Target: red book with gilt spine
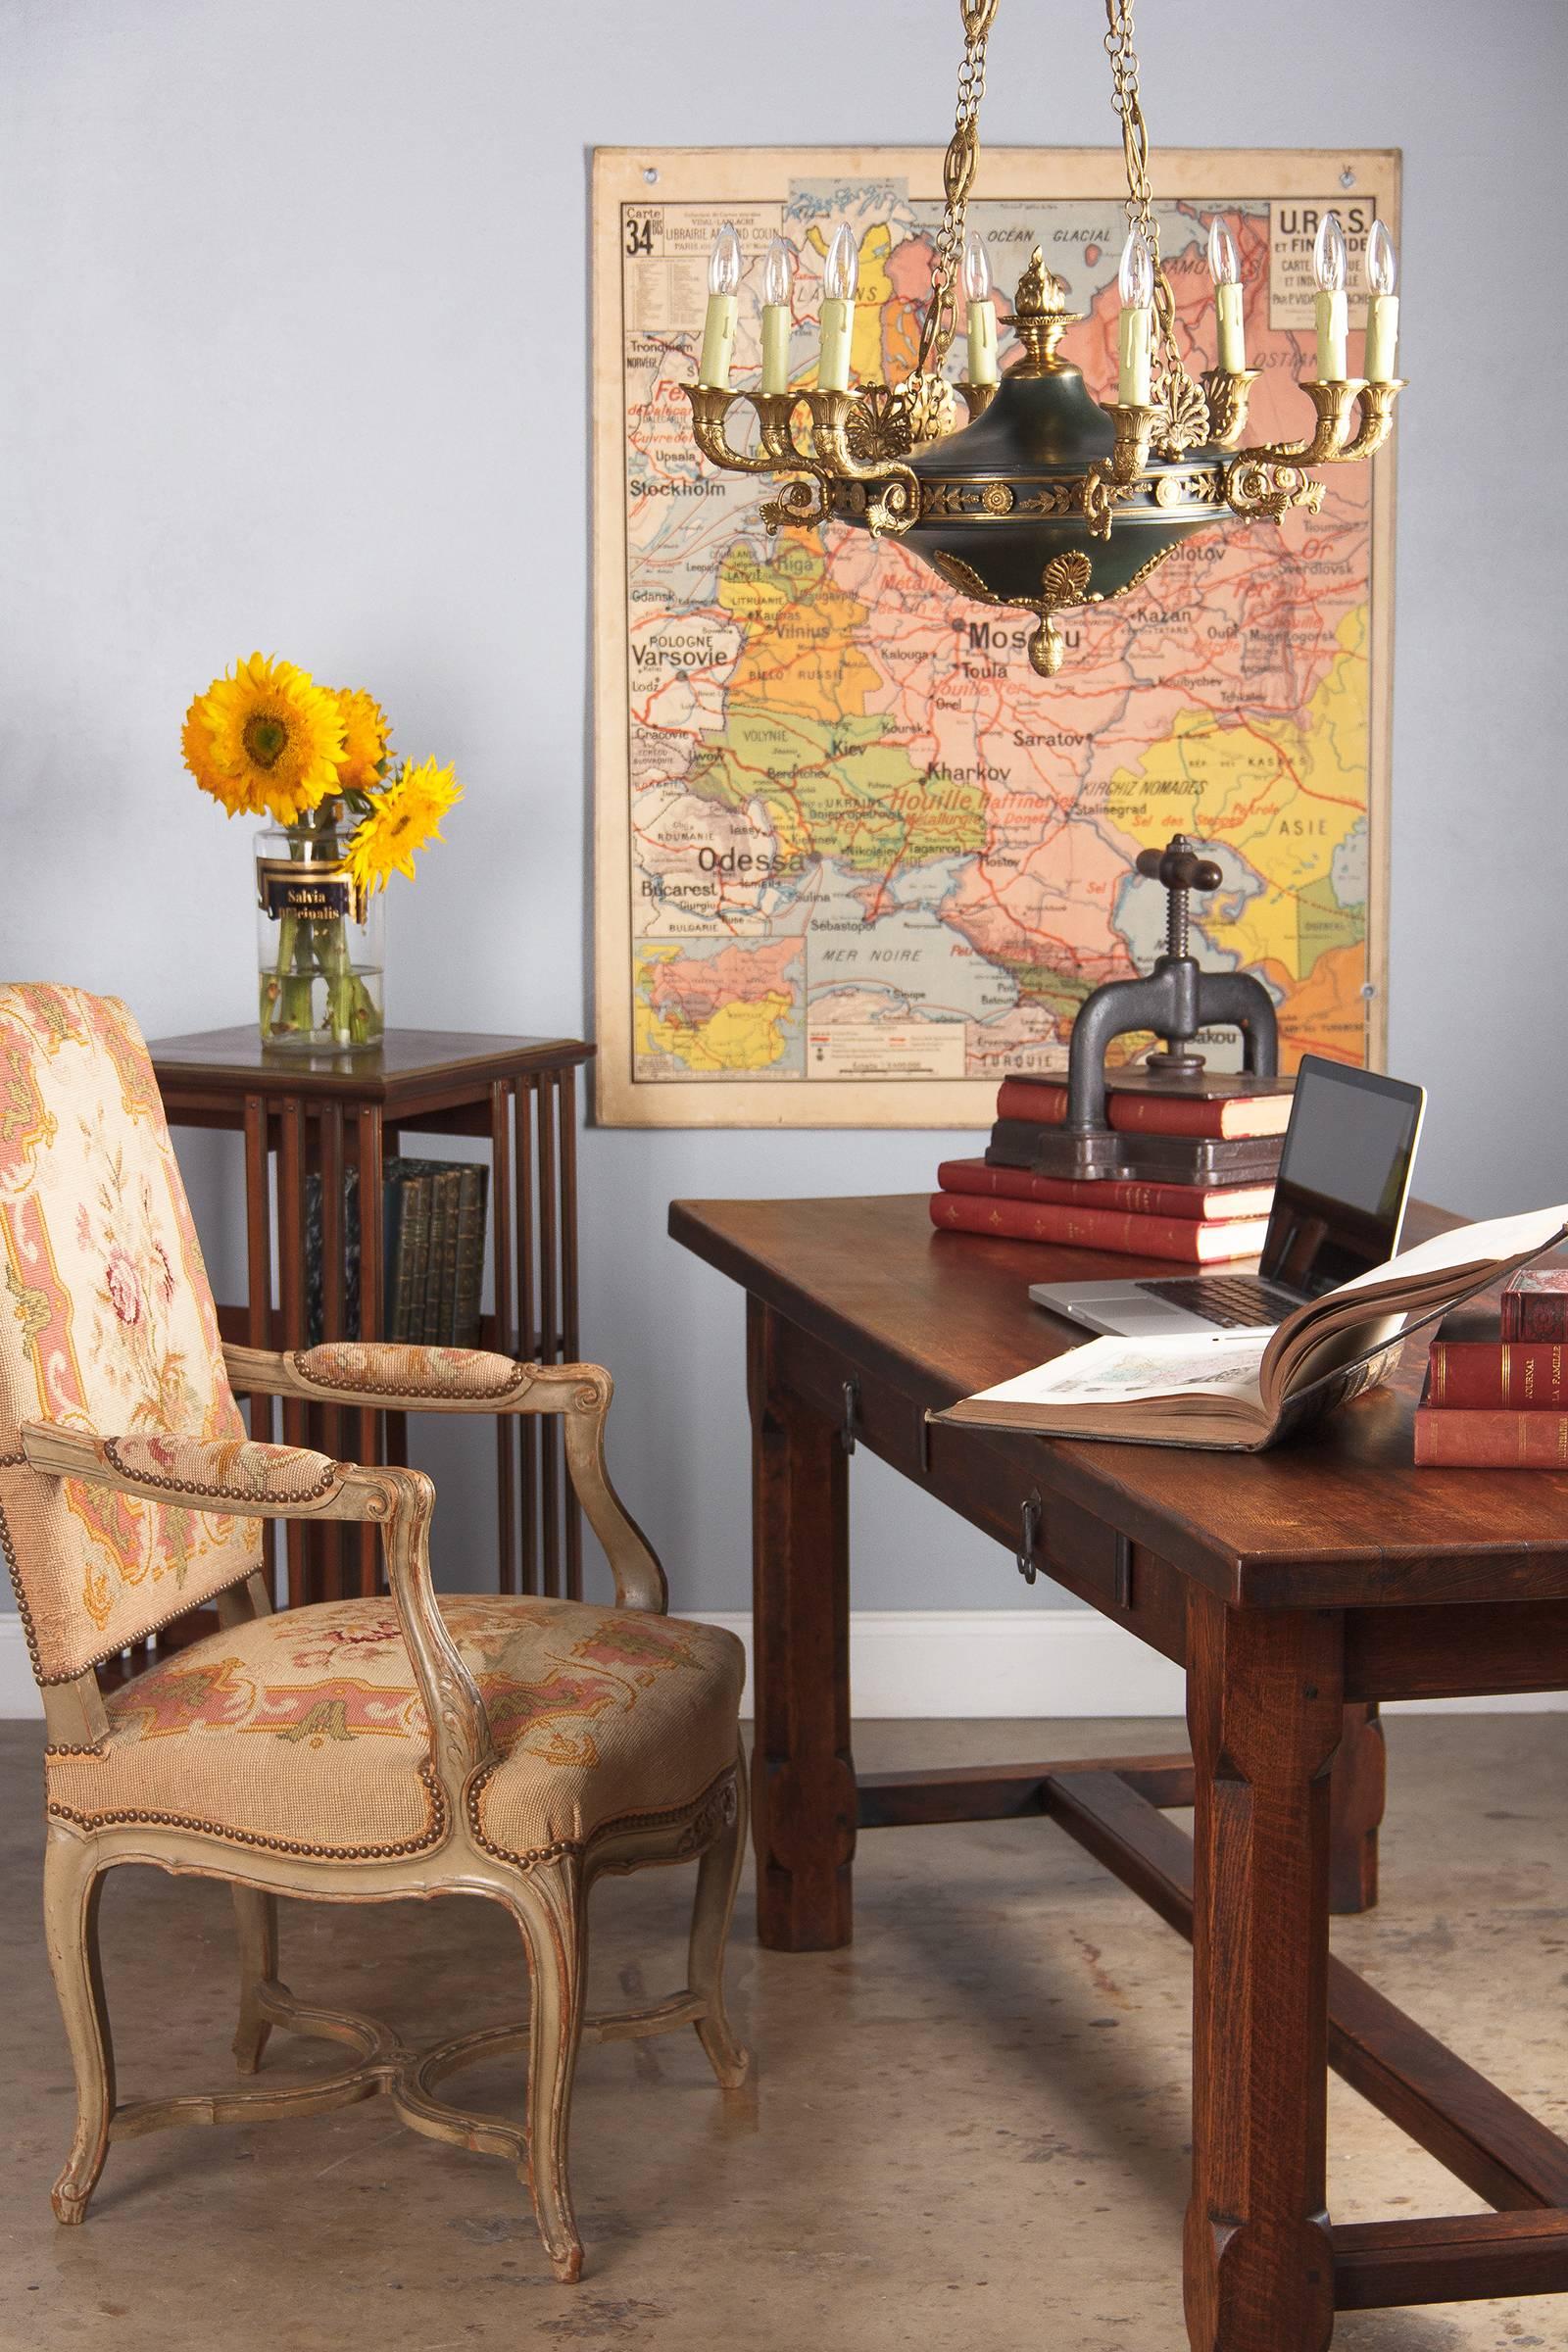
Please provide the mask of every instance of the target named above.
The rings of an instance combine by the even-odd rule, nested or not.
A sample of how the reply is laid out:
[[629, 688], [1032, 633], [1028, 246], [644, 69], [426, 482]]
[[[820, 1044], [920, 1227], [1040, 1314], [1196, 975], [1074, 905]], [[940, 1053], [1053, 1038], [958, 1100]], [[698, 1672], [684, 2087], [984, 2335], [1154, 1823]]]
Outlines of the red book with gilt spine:
[[1500, 1327], [1502, 1340], [1540, 1342], [1568, 1341], [1568, 1265], [1558, 1263], [1520, 1270], [1502, 1290], [1500, 1307]]
[[1440, 1338], [1431, 1348], [1426, 1406], [1432, 1409], [1512, 1408], [1523, 1411], [1568, 1411], [1568, 1344], [1547, 1342], [1446, 1341]]
[[938, 1168], [938, 1182], [943, 1192], [1091, 1209], [1221, 1222], [1267, 1217], [1273, 1202], [1273, 1185], [1248, 1185], [1207, 1188], [1180, 1184], [1041, 1177], [1022, 1169], [994, 1165], [980, 1157], [944, 1161]]
[[1436, 1408], [1429, 1402], [1430, 1382], [1414, 1416], [1414, 1460], [1417, 1466], [1528, 1469], [1568, 1471], [1568, 1414], [1534, 1410]]
[[937, 1229], [1069, 1246], [1125, 1255], [1205, 1264], [1257, 1256], [1268, 1229], [1265, 1218], [1220, 1223], [1050, 1205], [1037, 1206], [1024, 1201], [942, 1193], [930, 1197], [930, 1216]]
[[[1112, 1080], [1107, 1091], [1107, 1120], [1112, 1131], [1214, 1139], [1229, 1139], [1284, 1135], [1293, 1103], [1291, 1094], [1189, 1096], [1117, 1088]], [[1066, 1085], [1028, 1079], [1006, 1079], [1000, 1087], [998, 1116], [1054, 1127], [1064, 1123], [1067, 1111]]]

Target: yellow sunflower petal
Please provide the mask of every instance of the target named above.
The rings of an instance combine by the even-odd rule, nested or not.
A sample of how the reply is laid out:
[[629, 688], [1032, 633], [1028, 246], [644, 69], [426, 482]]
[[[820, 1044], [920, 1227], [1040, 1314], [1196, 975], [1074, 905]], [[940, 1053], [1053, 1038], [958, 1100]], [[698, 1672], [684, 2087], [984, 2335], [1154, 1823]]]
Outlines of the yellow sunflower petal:
[[387, 755], [391, 726], [376, 700], [363, 689], [334, 689], [345, 728], [345, 759], [338, 777], [338, 790], [375, 791]]
[[443, 767], [432, 759], [405, 769], [401, 775], [375, 795], [373, 809], [356, 831], [347, 849], [347, 864], [356, 883], [366, 891], [383, 890], [395, 872], [415, 878], [415, 855], [440, 836], [440, 820], [463, 796], [450, 765]]
[[337, 791], [346, 756], [346, 728], [337, 697], [292, 663], [256, 653], [212, 686], [190, 706], [182, 740], [186, 760], [197, 780], [233, 813], [270, 814], [280, 824], [292, 822]]

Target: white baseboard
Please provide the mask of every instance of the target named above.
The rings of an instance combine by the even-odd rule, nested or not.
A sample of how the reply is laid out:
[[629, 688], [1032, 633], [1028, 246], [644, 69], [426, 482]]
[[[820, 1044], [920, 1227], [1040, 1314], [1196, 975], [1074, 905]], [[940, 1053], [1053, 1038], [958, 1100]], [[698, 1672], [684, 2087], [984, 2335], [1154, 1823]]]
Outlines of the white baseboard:
[[[852, 1613], [852, 1695], [855, 1715], [866, 1719], [1179, 1717], [1185, 1712], [1181, 1670], [1089, 1608], [1044, 1607], [1034, 1610], [942, 1611], [859, 1611]], [[0, 1718], [35, 1718], [42, 1710], [18, 1618], [0, 1614]], [[1402, 1712], [1568, 1712], [1568, 1691], [1450, 1700], [1400, 1702]], [[751, 1612], [685, 1612], [735, 1632], [746, 1644], [750, 1671], [752, 1637]]]

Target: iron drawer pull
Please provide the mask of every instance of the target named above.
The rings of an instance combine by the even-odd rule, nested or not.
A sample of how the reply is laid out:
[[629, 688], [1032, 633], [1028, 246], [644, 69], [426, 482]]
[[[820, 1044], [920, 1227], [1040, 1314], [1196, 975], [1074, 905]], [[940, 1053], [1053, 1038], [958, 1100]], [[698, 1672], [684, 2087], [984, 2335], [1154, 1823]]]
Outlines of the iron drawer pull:
[[1034, 1555], [1041, 1528], [1042, 1506], [1040, 1494], [1036, 1491], [1021, 1505], [1021, 1542], [1016, 1556], [1016, 1563], [1019, 1573], [1031, 1587], [1036, 1582], [1038, 1573]]
[[859, 1404], [859, 1387], [858, 1379], [853, 1378], [842, 1383], [843, 1413], [839, 1442], [845, 1453], [850, 1456], [856, 1451], [856, 1425]]

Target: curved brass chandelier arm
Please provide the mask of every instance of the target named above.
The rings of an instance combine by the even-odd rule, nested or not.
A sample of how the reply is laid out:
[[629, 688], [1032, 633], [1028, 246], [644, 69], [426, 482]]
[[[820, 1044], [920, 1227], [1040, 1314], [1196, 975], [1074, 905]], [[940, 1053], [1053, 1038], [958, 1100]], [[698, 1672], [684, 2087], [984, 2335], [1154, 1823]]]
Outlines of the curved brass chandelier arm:
[[979, 111], [985, 88], [986, 47], [1000, 0], [959, 0], [965, 46], [958, 74], [955, 128], [944, 162], [945, 212], [937, 236], [932, 271], [932, 294], [922, 325], [915, 371], [922, 375], [939, 371], [949, 349], [956, 321], [955, 283], [961, 264], [967, 196], [973, 183], [979, 156]]

